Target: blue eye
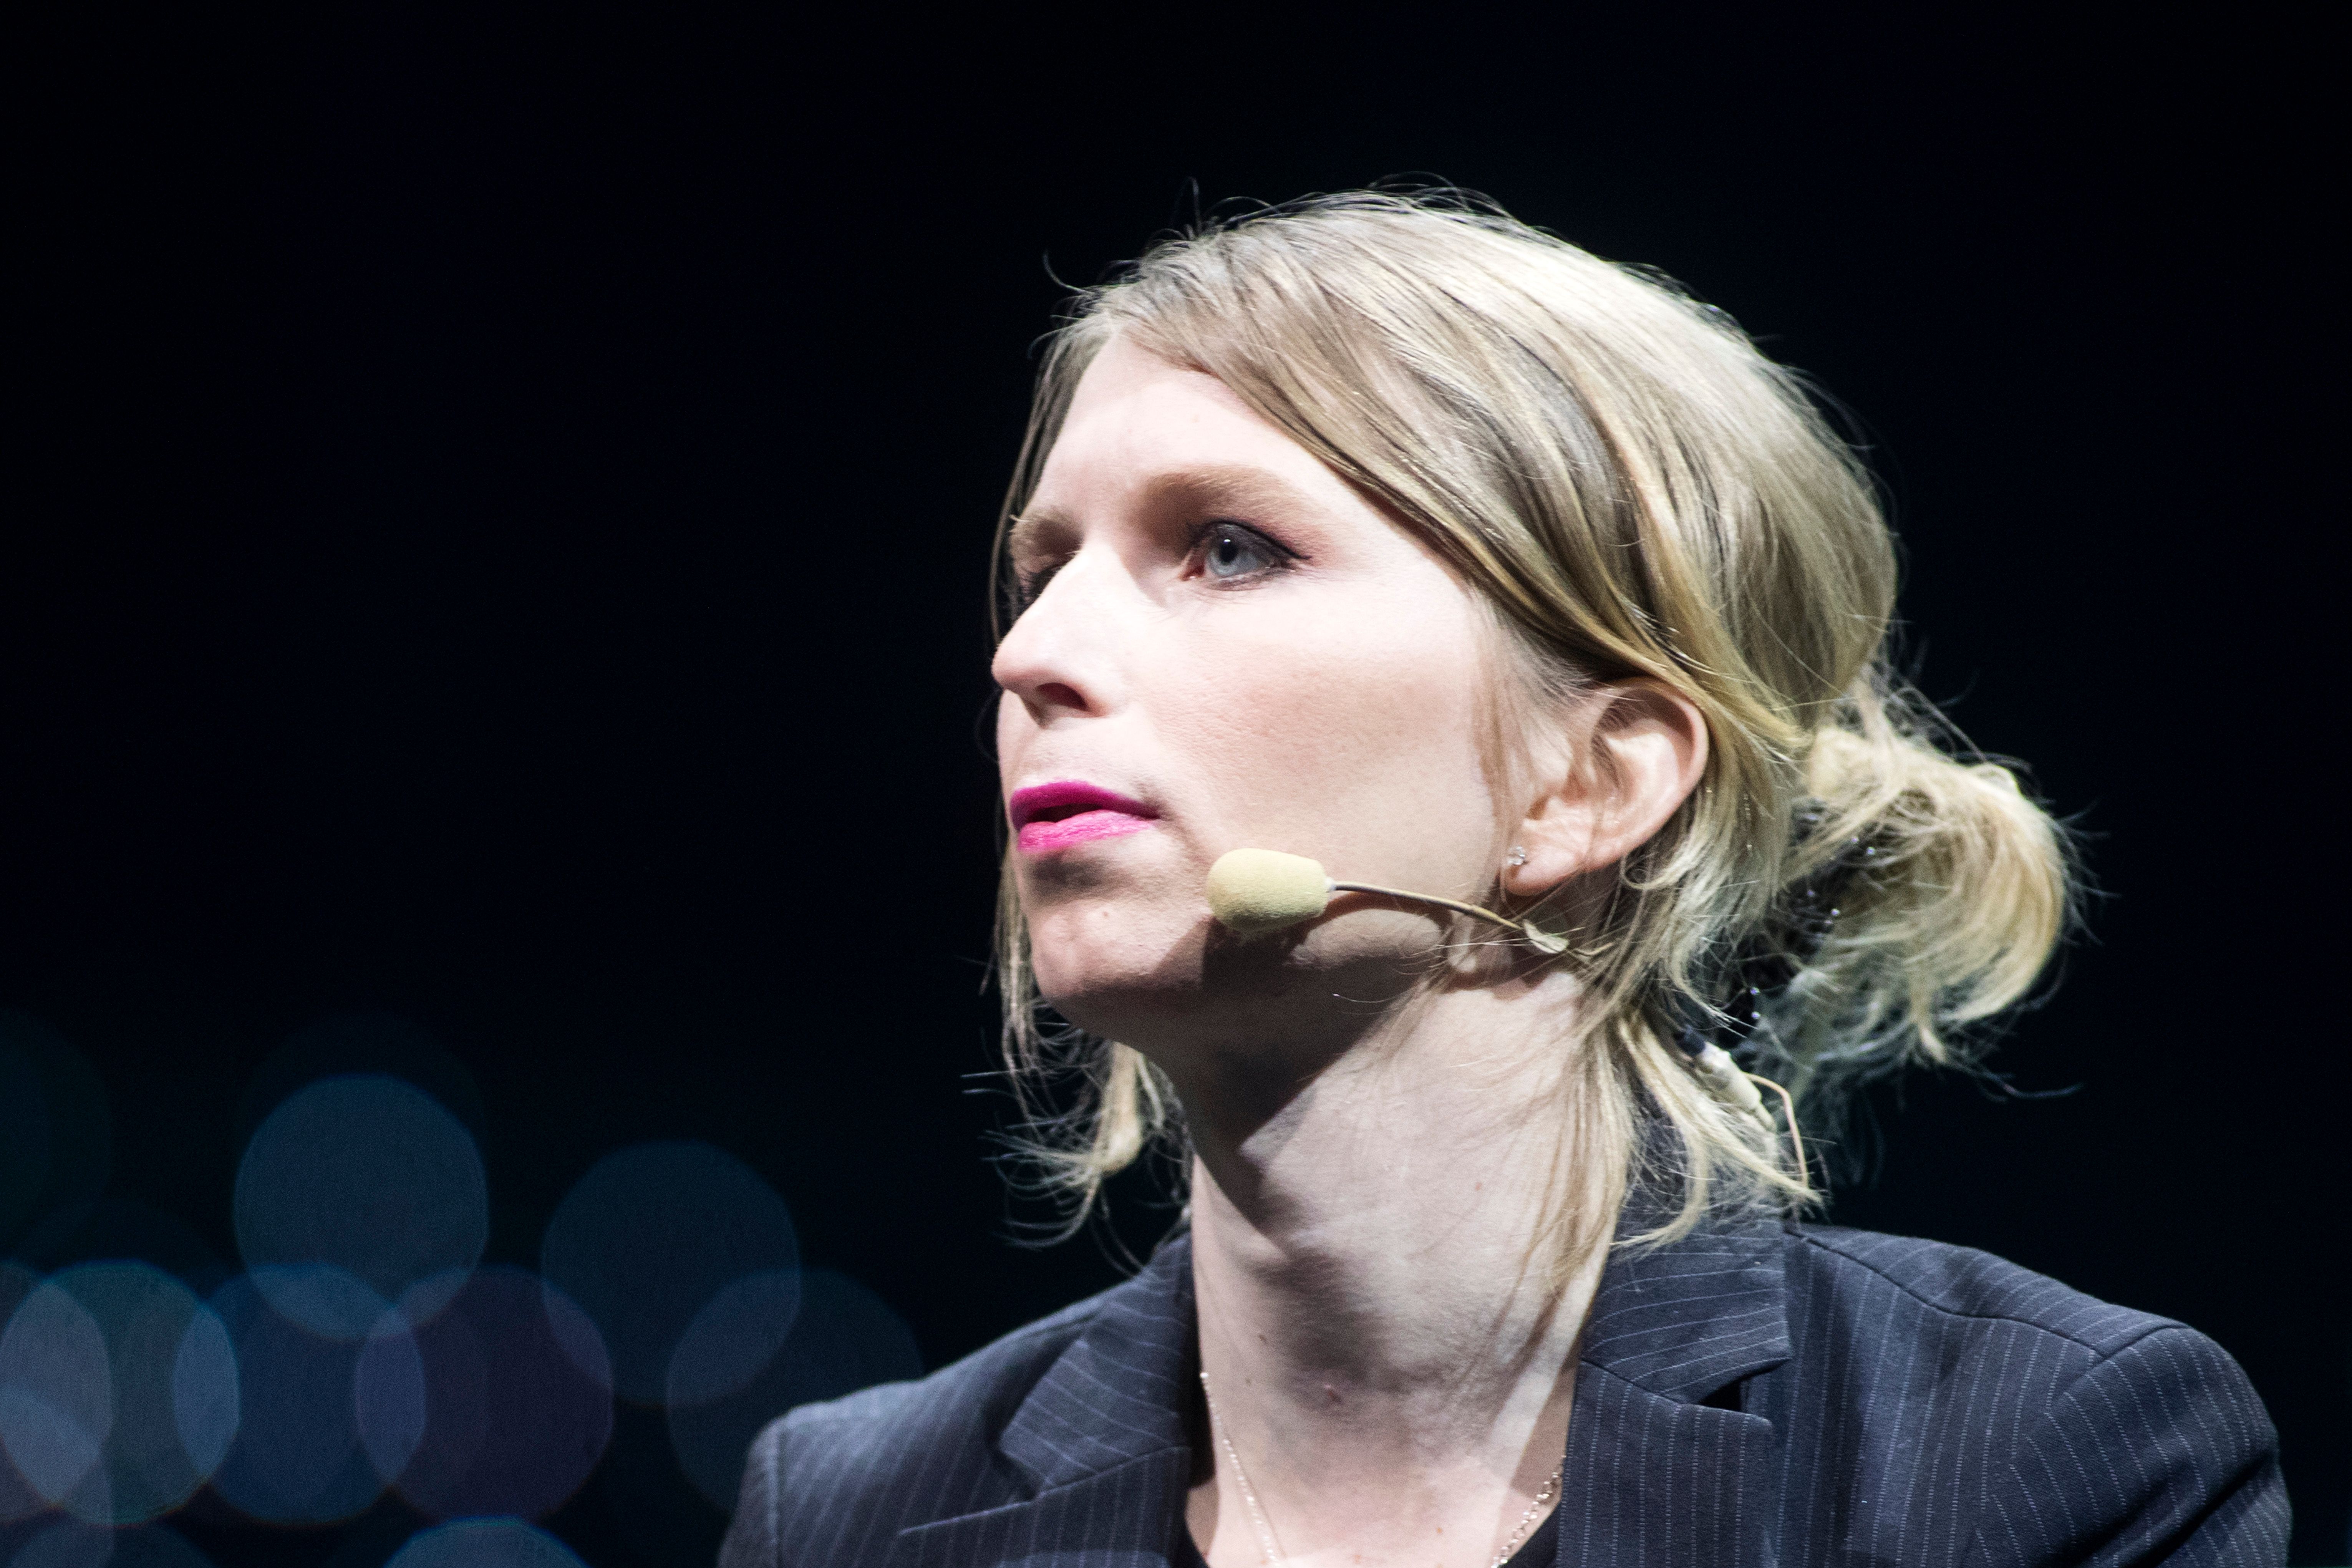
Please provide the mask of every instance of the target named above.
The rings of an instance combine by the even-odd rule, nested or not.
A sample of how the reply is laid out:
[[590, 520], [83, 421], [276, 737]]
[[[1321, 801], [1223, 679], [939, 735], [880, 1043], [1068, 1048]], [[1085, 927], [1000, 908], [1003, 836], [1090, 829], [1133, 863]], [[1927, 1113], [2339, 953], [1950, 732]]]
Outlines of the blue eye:
[[1202, 537], [1202, 572], [1212, 580], [1231, 581], [1260, 574], [1280, 564], [1284, 554], [1278, 548], [1251, 530], [1234, 524], [1220, 523], [1210, 527]]

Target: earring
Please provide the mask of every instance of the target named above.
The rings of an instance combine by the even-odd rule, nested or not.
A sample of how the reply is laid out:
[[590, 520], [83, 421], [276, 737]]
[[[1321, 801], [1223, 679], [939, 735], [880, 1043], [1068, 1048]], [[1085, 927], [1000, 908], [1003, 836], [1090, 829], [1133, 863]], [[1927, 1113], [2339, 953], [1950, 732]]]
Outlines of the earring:
[[1511, 867], [1522, 867], [1527, 864], [1528, 856], [1524, 847], [1514, 846], [1509, 852], [1507, 862]]

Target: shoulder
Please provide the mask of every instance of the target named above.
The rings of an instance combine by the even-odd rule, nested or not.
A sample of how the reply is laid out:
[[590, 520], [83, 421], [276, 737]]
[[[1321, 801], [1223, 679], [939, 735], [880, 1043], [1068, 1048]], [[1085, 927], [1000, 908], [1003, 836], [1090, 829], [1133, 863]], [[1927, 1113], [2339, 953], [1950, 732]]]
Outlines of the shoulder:
[[1097, 1316], [1114, 1292], [1103, 1292], [1013, 1331], [922, 1380], [878, 1385], [836, 1400], [797, 1407], [769, 1424], [751, 1447], [736, 1516], [721, 1556], [723, 1568], [878, 1561], [898, 1531], [996, 1505], [1019, 1495], [1019, 1479], [1003, 1471], [993, 1439], [1039, 1379]]
[[1982, 1251], [1918, 1239], [1806, 1226], [1793, 1230], [1788, 1253], [1790, 1322], [1799, 1362], [1845, 1426], [1940, 1474], [1975, 1500], [1971, 1562], [2275, 1562], [2283, 1559], [2286, 1516], [2273, 1428], [2258, 1396], [2236, 1363], [2209, 1337], [2170, 1319], [2111, 1304]]
[[1808, 1225], [1795, 1228], [1791, 1273], [1816, 1294], [1840, 1301], [1868, 1302], [1881, 1310], [1881, 1321], [1911, 1324], [1929, 1322], [1964, 1331], [1969, 1324], [1983, 1324], [1986, 1332], [2011, 1330], [2050, 1338], [2086, 1355], [2112, 1354], [2149, 1333], [2183, 1328], [2170, 1320], [2107, 1303], [1983, 1251], [1929, 1240]]

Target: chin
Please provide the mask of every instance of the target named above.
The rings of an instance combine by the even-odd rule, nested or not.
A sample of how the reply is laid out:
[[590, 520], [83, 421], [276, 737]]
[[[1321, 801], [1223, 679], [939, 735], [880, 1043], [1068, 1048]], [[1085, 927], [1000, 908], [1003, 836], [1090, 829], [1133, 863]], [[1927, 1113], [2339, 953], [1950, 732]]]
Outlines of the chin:
[[1197, 984], [1170, 984], [1159, 975], [1093, 975], [1076, 983], [1064, 985], [1039, 984], [1039, 994], [1060, 1016], [1090, 1035], [1131, 1046], [1150, 1055], [1166, 1043], [1192, 1037], [1221, 1012], [1216, 998], [1204, 994]]
[[1196, 928], [1169, 934], [1164, 942], [1147, 941], [1141, 932], [1116, 936], [1102, 930], [1105, 921], [1080, 919], [1067, 923], [1090, 928], [1080, 933], [1057, 931], [1055, 920], [1033, 922], [1032, 966], [1039, 994], [1061, 1016], [1088, 1033], [1123, 1040], [1197, 1005], [1201, 994], [1202, 934]]

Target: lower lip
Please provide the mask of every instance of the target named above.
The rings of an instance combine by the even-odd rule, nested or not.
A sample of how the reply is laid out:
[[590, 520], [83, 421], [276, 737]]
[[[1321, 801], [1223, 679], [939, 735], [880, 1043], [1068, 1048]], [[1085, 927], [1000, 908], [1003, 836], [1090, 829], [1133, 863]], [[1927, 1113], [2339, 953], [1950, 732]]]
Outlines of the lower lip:
[[1017, 843], [1024, 854], [1042, 854], [1092, 841], [1122, 837], [1145, 830], [1152, 826], [1151, 820], [1115, 810], [1097, 809], [1054, 820], [1033, 820], [1018, 829]]

